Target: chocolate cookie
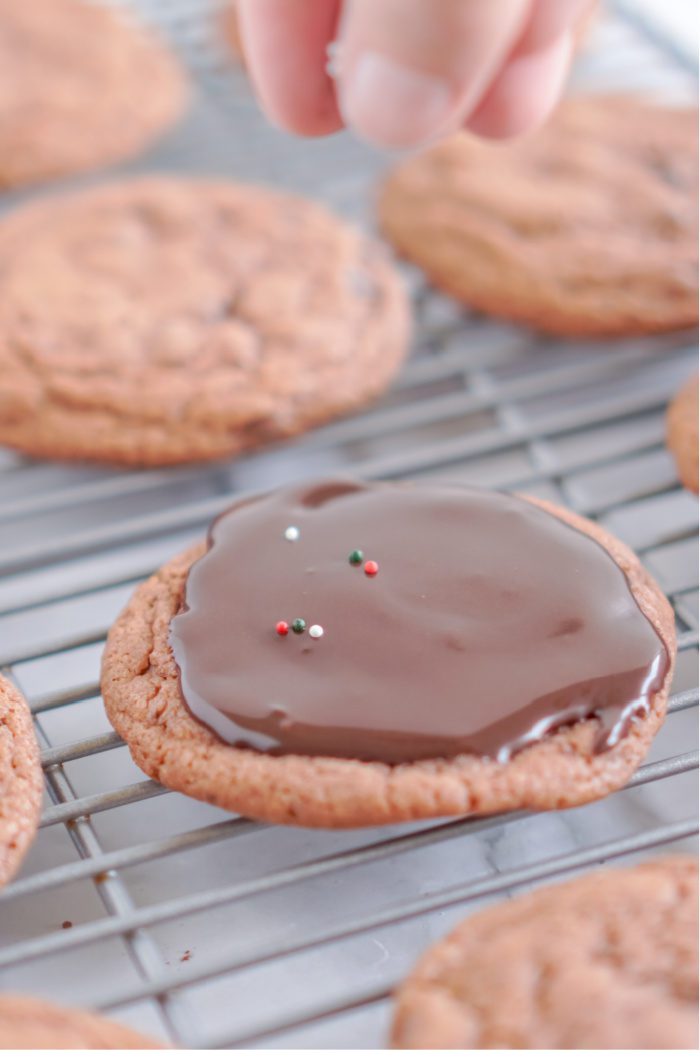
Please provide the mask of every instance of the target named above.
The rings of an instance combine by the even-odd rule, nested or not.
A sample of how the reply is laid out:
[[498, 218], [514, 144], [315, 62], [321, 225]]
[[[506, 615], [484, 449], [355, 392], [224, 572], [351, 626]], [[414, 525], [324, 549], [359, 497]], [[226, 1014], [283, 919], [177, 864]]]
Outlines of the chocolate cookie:
[[12, 187], [110, 164], [138, 152], [175, 121], [183, 109], [186, 91], [183, 75], [171, 54], [157, 41], [105, 4], [70, 0], [0, 0], [0, 95], [3, 116], [0, 120], [0, 186]]
[[24, 698], [8, 680], [0, 676], [0, 887], [12, 878], [34, 838], [40, 814], [43, 784], [38, 745], [33, 730], [31, 714]]
[[594, 97], [566, 102], [545, 129], [507, 146], [490, 144], [462, 134], [402, 163], [384, 184], [379, 201], [379, 221], [387, 236], [402, 254], [422, 267], [433, 283], [476, 309], [560, 335], [590, 337], [641, 334], [687, 327], [697, 322], [697, 109], [663, 109], [630, 97]]
[[108, 634], [101, 682], [107, 714], [143, 771], [172, 788], [251, 817], [280, 823], [346, 827], [529, 807], [546, 810], [588, 802], [622, 786], [639, 763], [663, 719], [675, 651], [673, 614], [663, 595], [630, 550], [599, 527], [558, 506], [483, 490], [431, 485], [370, 485], [341, 481], [314, 483], [244, 500], [214, 522], [208, 541], [175, 558], [139, 588]]
[[667, 444], [675, 459], [679, 476], [684, 486], [697, 494], [699, 487], [698, 475], [699, 433], [698, 375], [696, 373], [680, 390], [670, 405], [667, 416]]
[[297, 197], [228, 182], [158, 177], [133, 180], [25, 206], [0, 223], [0, 264], [4, 288], [0, 304], [0, 441], [30, 454], [151, 465], [210, 459], [237, 453], [270, 440], [289, 436], [363, 404], [385, 388], [404, 355], [408, 334], [408, 305], [402, 288], [382, 249], [317, 205]]
[[21, 996], [3, 995], [0, 999], [0, 1050], [111, 1050], [159, 1050], [163, 1045], [141, 1035], [107, 1018], [76, 1010], [63, 1008], [40, 1000]]
[[606, 869], [561, 885], [547, 887], [472, 915], [443, 940], [429, 950], [398, 992], [391, 1045], [402, 1050], [429, 1048], [499, 1048], [510, 1047], [565, 1050], [584, 1047], [617, 1050], [697, 1047], [698, 945], [698, 862], [688, 857], [671, 856], [628, 869]]

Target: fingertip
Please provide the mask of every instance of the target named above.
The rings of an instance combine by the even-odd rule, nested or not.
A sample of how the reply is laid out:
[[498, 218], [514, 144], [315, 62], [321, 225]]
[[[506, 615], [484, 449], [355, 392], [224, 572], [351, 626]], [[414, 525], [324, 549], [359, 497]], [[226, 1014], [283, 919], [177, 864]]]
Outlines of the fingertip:
[[305, 102], [300, 105], [286, 103], [279, 107], [274, 100], [263, 103], [263, 107], [270, 123], [279, 130], [298, 136], [309, 138], [323, 137], [334, 133], [344, 128], [344, 123], [338, 111], [334, 98], [328, 99], [314, 99], [311, 105]]
[[573, 47], [572, 34], [567, 31], [545, 49], [515, 57], [504, 68], [466, 124], [469, 130], [482, 137], [492, 139], [507, 139], [517, 137], [535, 130], [547, 120], [558, 102], [564, 87], [571, 62]]
[[261, 105], [271, 122], [285, 131], [308, 137], [324, 136], [338, 130], [344, 125], [336, 103], [334, 85], [326, 70], [326, 50], [335, 33], [339, 0], [306, 0], [302, 3], [289, 4], [288, 0], [240, 0], [238, 8], [247, 66]]
[[341, 54], [338, 75], [339, 108], [347, 126], [360, 138], [380, 148], [399, 149], [417, 148], [457, 129], [468, 111], [475, 106], [516, 39], [528, 11], [530, 0], [468, 0], [441, 0], [439, 12], [433, 0], [345, 0], [340, 38]]

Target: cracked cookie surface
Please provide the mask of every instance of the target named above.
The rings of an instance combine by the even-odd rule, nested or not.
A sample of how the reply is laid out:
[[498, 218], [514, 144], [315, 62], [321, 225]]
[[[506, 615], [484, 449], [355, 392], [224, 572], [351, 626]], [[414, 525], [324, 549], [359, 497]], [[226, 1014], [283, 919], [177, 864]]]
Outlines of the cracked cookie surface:
[[33, 728], [30, 710], [23, 696], [6, 678], [0, 676], [0, 886], [13, 877], [34, 838], [40, 815], [43, 783], [38, 746]]
[[463, 133], [401, 163], [384, 183], [379, 200], [379, 224], [400, 253], [423, 268], [431, 282], [475, 309], [563, 336], [601, 337], [641, 334], [688, 327], [697, 322], [697, 109], [664, 109], [629, 96], [579, 98], [564, 104], [545, 128], [508, 146], [488, 144]]
[[0, 186], [14, 187], [113, 163], [141, 150], [176, 120], [184, 107], [186, 91], [184, 75], [168, 50], [133, 22], [103, 4], [76, 0], [0, 0]]
[[391, 1045], [402, 1050], [441, 1048], [593, 1048], [653, 1050], [697, 1047], [698, 930], [698, 863], [690, 857], [670, 856], [628, 869], [607, 869], [563, 884], [547, 887], [471, 915], [446, 938], [430, 948], [398, 991]]
[[[658, 632], [669, 654], [669, 667], [661, 691], [651, 696], [649, 715], [633, 722], [627, 734], [608, 751], [595, 752], [598, 719], [589, 719], [559, 730], [502, 763], [467, 753], [450, 759], [420, 760], [396, 765], [346, 758], [264, 753], [227, 744], [191, 715], [181, 697], [178, 669], [170, 643], [170, 623], [180, 608], [188, 569], [206, 550], [204, 542], [176, 557], [140, 586], [109, 632], [102, 668], [102, 691], [107, 714], [116, 731], [126, 740], [135, 763], [151, 777], [176, 790], [249, 817], [277, 823], [325, 827], [355, 827], [448, 816], [490, 813], [519, 808], [556, 809], [592, 801], [624, 785], [643, 758], [663, 720], [676, 646], [673, 613], [665, 597], [632, 552], [603, 529], [561, 507], [533, 499], [539, 506], [598, 541], [624, 571], [638, 606]], [[341, 681], [329, 683], [329, 688], [342, 690]], [[385, 688], [392, 690], [390, 675]]]
[[362, 405], [385, 388], [405, 354], [410, 314], [403, 289], [382, 248], [316, 204], [295, 196], [227, 182], [156, 177], [108, 185], [25, 206], [0, 222], [0, 269], [4, 290], [0, 306], [0, 441], [30, 454], [151, 465], [210, 459], [240, 452], [269, 440], [286, 437]]

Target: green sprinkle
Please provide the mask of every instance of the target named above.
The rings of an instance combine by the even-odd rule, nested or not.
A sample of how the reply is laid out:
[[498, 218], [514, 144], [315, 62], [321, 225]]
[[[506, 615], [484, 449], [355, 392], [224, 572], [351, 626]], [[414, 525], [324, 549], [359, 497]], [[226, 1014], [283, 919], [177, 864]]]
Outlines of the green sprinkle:
[[301, 618], [297, 618], [292, 621], [291, 627], [293, 632], [299, 634], [303, 633], [306, 628], [306, 621]]
[[354, 549], [349, 555], [348, 559], [349, 563], [353, 565], [357, 565], [362, 563], [364, 559], [364, 553], [358, 549]]

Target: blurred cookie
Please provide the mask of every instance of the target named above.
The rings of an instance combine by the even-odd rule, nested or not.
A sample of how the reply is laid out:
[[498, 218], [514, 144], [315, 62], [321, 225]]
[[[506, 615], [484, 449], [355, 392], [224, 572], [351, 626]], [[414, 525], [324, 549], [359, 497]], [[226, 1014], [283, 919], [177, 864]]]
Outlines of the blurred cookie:
[[663, 109], [631, 97], [590, 97], [566, 101], [545, 128], [510, 145], [495, 145], [461, 134], [401, 163], [381, 188], [378, 219], [388, 238], [404, 256], [421, 266], [433, 283], [475, 309], [559, 335], [588, 337], [621, 336], [684, 328], [697, 323], [697, 109]]
[[1, 995], [0, 1000], [0, 1050], [111, 1050], [157, 1050], [164, 1045], [136, 1033], [128, 1028], [107, 1018], [77, 1010], [64, 1008], [38, 999], [12, 995]]
[[110, 631], [102, 667], [102, 689], [107, 715], [142, 770], [171, 788], [256, 819], [309, 826], [350, 827], [520, 808], [553, 809], [589, 802], [623, 786], [643, 758], [664, 716], [675, 650], [673, 615], [667, 601], [630, 550], [596, 525], [551, 504], [460, 486], [375, 484], [339, 480], [307, 483], [241, 501], [214, 521], [208, 541], [173, 559], [139, 588]]
[[230, 50], [233, 54], [240, 62], [245, 63], [245, 55], [239, 21], [235, 3], [229, 0], [222, 12], [220, 18], [220, 22], [224, 38]]
[[656, 859], [635, 868], [603, 870], [564, 884], [547, 887], [471, 915], [446, 938], [430, 949], [398, 991], [391, 1045], [398, 1050], [517, 1047], [538, 1050], [571, 1050], [582, 1047], [612, 1050], [678, 1050], [697, 1047], [698, 945], [698, 867], [694, 858], [678, 856]]
[[699, 468], [698, 459], [699, 425], [698, 418], [699, 406], [698, 375], [696, 374], [684, 384], [670, 405], [667, 416], [667, 444], [675, 459], [679, 476], [684, 486], [697, 494], [699, 487], [698, 476]]
[[186, 91], [184, 77], [173, 56], [160, 43], [108, 5], [79, 0], [0, 0], [0, 187], [11, 187], [107, 165], [138, 152], [179, 117], [184, 105]]
[[362, 405], [385, 389], [406, 351], [409, 326], [407, 297], [383, 250], [316, 204], [294, 196], [233, 183], [163, 177], [133, 180], [29, 204], [0, 221], [0, 263], [4, 289], [0, 304], [0, 441], [32, 455], [145, 465], [221, 458], [293, 434]]
[[31, 714], [24, 698], [8, 680], [0, 676], [0, 886], [10, 880], [18, 869], [35, 835], [40, 815], [43, 783], [38, 747], [33, 728]]

